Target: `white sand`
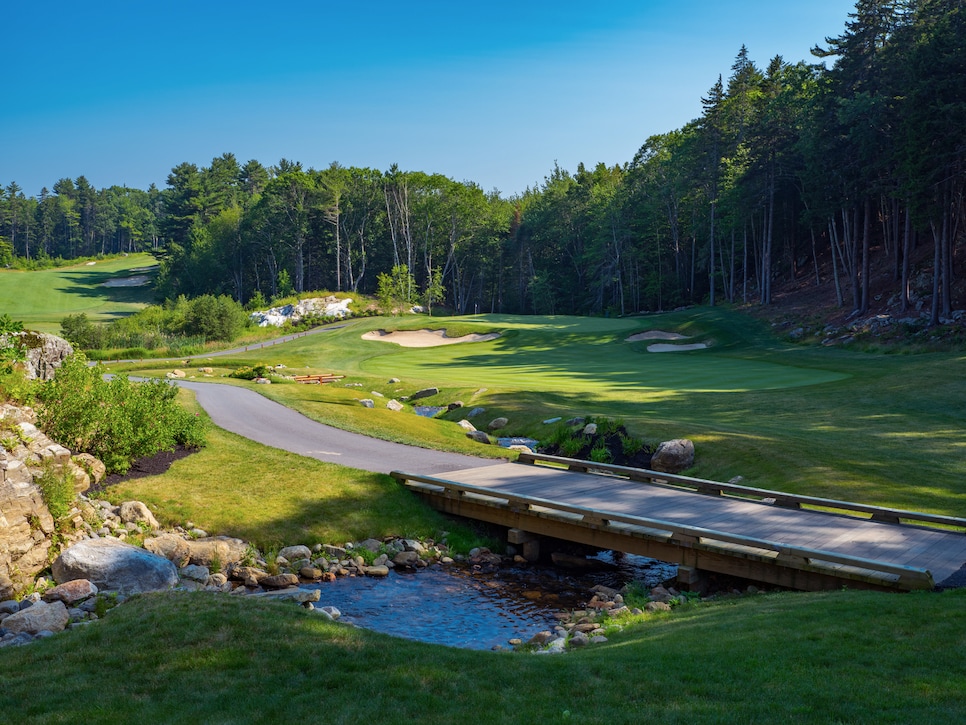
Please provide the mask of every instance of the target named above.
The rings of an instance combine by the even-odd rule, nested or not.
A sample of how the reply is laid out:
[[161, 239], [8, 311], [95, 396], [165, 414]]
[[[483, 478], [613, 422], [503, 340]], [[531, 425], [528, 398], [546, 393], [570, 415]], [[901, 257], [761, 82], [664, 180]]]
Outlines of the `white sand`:
[[632, 335], [625, 340], [628, 342], [633, 342], [645, 340], [677, 340], [688, 339], [687, 337], [678, 333], [668, 332], [656, 330], [652, 330]]
[[648, 352], [658, 353], [695, 350], [704, 349], [708, 347], [706, 343], [699, 343], [679, 345], [659, 343], [650, 345], [647, 348]]
[[107, 287], [133, 287], [146, 285], [151, 279], [146, 275], [131, 276], [133, 277], [112, 279], [103, 283], [102, 286]]
[[392, 342], [404, 347], [429, 347], [461, 343], [489, 341], [500, 337], [499, 333], [493, 333], [481, 334], [475, 333], [454, 338], [448, 337], [443, 330], [431, 330], [425, 329], [416, 331], [401, 331], [387, 332], [383, 330], [371, 331], [362, 335], [362, 339]]

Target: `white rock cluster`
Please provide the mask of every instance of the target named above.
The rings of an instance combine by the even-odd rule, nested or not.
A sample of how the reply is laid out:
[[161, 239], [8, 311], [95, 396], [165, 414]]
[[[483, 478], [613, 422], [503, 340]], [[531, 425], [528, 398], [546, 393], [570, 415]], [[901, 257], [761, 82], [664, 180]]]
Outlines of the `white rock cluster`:
[[353, 303], [351, 299], [338, 299], [334, 296], [319, 298], [311, 298], [302, 300], [296, 304], [290, 304], [252, 313], [251, 318], [258, 327], [275, 326], [280, 327], [287, 322], [298, 323], [304, 318], [310, 316], [317, 316], [341, 319], [350, 316], [349, 304]]

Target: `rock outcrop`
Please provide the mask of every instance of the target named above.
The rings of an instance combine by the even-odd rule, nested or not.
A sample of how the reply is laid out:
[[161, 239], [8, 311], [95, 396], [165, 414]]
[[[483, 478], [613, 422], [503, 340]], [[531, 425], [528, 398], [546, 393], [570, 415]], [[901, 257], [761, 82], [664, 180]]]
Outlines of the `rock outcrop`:
[[13, 340], [15, 346], [22, 351], [24, 358], [24, 367], [27, 379], [47, 380], [53, 378], [56, 370], [69, 355], [73, 354], [73, 348], [69, 342], [55, 335], [33, 331], [0, 334], [0, 344]]
[[36, 576], [47, 565], [55, 523], [44, 500], [38, 481], [45, 473], [55, 477], [68, 476], [77, 492], [83, 492], [90, 487], [90, 476], [84, 468], [73, 461], [69, 450], [51, 440], [34, 426], [35, 417], [31, 409], [3, 403], [0, 407], [0, 599], [9, 596]]

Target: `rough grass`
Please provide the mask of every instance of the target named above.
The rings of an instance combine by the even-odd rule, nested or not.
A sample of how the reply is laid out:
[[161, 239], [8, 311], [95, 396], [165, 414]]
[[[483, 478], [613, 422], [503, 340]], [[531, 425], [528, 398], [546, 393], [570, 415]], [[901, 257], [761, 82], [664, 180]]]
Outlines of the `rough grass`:
[[134, 271], [149, 267], [156, 268], [157, 262], [151, 255], [142, 253], [96, 262], [92, 267], [84, 263], [73, 266], [32, 271], [0, 270], [0, 311], [7, 313], [15, 320], [23, 321], [26, 328], [57, 334], [60, 329], [60, 320], [69, 314], [84, 313], [93, 321], [106, 322], [132, 313], [155, 301], [152, 285], [133, 287], [104, 287], [106, 281], [142, 274], [154, 275], [155, 269], [148, 272]]

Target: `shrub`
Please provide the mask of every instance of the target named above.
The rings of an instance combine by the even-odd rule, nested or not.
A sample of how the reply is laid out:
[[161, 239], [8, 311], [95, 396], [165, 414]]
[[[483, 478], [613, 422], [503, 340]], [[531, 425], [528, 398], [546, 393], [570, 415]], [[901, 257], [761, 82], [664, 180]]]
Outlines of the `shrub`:
[[605, 439], [601, 438], [595, 444], [590, 453], [590, 460], [599, 463], [610, 463], [612, 460], [612, 456], [605, 443]]
[[250, 380], [267, 377], [272, 371], [269, 366], [262, 364], [258, 364], [251, 367], [245, 367], [239, 368], [229, 374], [229, 377], [237, 379]]
[[51, 515], [55, 520], [67, 515], [76, 496], [69, 472], [65, 469], [62, 473], [58, 474], [48, 467], [44, 469], [41, 475], [34, 480], [40, 489], [43, 500]]
[[48, 435], [69, 447], [75, 452], [87, 452], [102, 460], [109, 472], [126, 472], [134, 460], [165, 450], [173, 450], [178, 444], [197, 448], [205, 442], [205, 424], [201, 419], [187, 412], [176, 402], [177, 388], [159, 380], [134, 384], [124, 376], [115, 376], [110, 381], [103, 378], [99, 367], [88, 366], [83, 355], [73, 355], [65, 361], [54, 379], [43, 384], [37, 396], [41, 404], [38, 413], [39, 424]]

